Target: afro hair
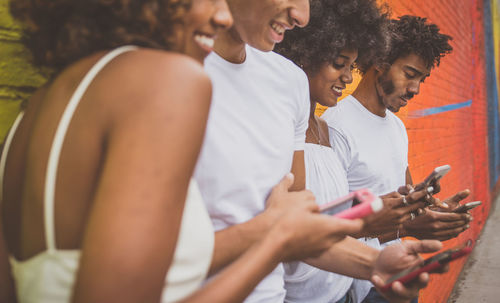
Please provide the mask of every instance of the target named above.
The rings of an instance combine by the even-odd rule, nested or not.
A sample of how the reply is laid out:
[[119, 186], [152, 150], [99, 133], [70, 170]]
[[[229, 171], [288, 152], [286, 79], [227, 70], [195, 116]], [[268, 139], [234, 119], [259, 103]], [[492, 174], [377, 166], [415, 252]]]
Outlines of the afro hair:
[[452, 52], [453, 49], [449, 42], [453, 38], [441, 33], [437, 25], [427, 22], [426, 18], [415, 16], [406, 15], [396, 19], [391, 20], [389, 26], [389, 49], [387, 55], [381, 61], [382, 63], [391, 64], [398, 58], [403, 57], [412, 53], [416, 54], [422, 58], [429, 68], [439, 66], [441, 58], [447, 54]]
[[332, 63], [342, 50], [358, 50], [358, 56], [355, 65], [362, 74], [371, 66], [374, 59], [385, 55], [387, 46], [387, 26], [389, 22], [389, 10], [387, 5], [378, 6], [376, 0], [312, 0], [311, 5], [311, 13], [310, 22], [305, 28], [298, 28], [286, 33], [284, 41], [276, 46], [275, 51], [290, 59], [296, 64], [302, 67], [307, 71], [314, 73], [325, 63]]

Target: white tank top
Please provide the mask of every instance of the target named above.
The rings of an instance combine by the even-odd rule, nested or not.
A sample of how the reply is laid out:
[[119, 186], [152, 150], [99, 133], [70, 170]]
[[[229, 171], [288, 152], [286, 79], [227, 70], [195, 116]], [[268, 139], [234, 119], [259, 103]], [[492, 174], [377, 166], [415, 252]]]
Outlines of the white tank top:
[[[110, 52], [102, 58], [93, 66], [80, 83], [70, 100], [62, 116], [55, 135], [50, 153], [47, 168], [44, 193], [44, 228], [46, 243], [46, 250], [24, 261], [19, 261], [11, 256], [10, 261], [12, 273], [16, 286], [18, 302], [22, 303], [29, 302], [47, 303], [70, 302], [72, 291], [79, 264], [80, 250], [60, 250], [56, 248], [54, 220], [54, 204], [55, 184], [60, 153], [69, 124], [82, 96], [94, 78], [107, 63], [122, 53], [138, 49], [134, 46], [123, 46]], [[206, 277], [212, 256], [214, 243], [214, 233], [212, 225], [195, 181], [191, 180], [189, 187], [182, 219], [181, 227], [173, 260], [167, 275], [161, 302], [176, 302], [186, 297], [197, 289]], [[0, 199], [3, 195], [3, 180], [8, 151], [15, 132], [22, 118], [23, 112], [17, 118], [5, 141], [4, 151], [0, 160]]]

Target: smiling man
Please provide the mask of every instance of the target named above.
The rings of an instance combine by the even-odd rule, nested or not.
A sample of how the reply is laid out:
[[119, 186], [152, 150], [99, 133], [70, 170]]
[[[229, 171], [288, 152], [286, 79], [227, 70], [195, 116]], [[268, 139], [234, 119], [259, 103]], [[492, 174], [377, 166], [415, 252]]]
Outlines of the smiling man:
[[[430, 23], [424, 18], [413, 16], [404, 16], [399, 19], [391, 21], [389, 28], [389, 49], [385, 57], [374, 60], [371, 67], [367, 70], [355, 91], [336, 107], [328, 109], [322, 117], [328, 124], [333, 148], [337, 150], [348, 176], [349, 190], [353, 191], [364, 188], [368, 188], [378, 195], [384, 195], [412, 182], [411, 175], [408, 166], [408, 138], [404, 124], [395, 114], [420, 92], [420, 86], [429, 75], [434, 67], [439, 66], [441, 58], [452, 51], [449, 41], [453, 38], [439, 32], [439, 26]], [[381, 243], [401, 236], [445, 240], [455, 237], [466, 229], [471, 218], [468, 214], [458, 214], [428, 210], [426, 214], [413, 221], [408, 221], [403, 224], [404, 228], [379, 237]], [[468, 196], [469, 191], [465, 190], [446, 200], [452, 209], [461, 200]], [[358, 282], [356, 291], [359, 297], [364, 297], [371, 287], [368, 283]], [[373, 288], [364, 302], [385, 302]], [[380, 246], [378, 239], [369, 239], [368, 243], [375, 247]]]
[[[214, 253], [212, 273], [238, 257], [254, 242], [259, 240], [273, 222], [267, 211], [259, 216], [266, 207], [266, 200], [272, 189], [291, 169], [293, 160], [303, 164], [303, 150], [309, 110], [307, 78], [301, 70], [288, 60], [272, 51], [275, 45], [283, 40], [286, 29], [305, 26], [309, 20], [309, 0], [228, 0], [228, 5], [235, 21], [232, 28], [217, 37], [213, 52], [205, 61], [205, 68], [213, 83], [213, 96], [205, 140], [196, 170], [195, 176], [216, 231], [216, 244], [219, 248]], [[280, 264], [254, 291], [247, 300], [251, 302], [278, 302], [284, 300], [283, 269]], [[294, 188], [301, 189], [301, 185]]]
[[[216, 39], [213, 53], [205, 59], [205, 68], [213, 81], [213, 95], [205, 139], [195, 173], [195, 177], [215, 228], [215, 248], [210, 272], [214, 273], [235, 260], [254, 243], [261, 240], [279, 216], [291, 208], [300, 208], [300, 202], [294, 202], [297, 193], [288, 192], [279, 199], [271, 193], [272, 188], [291, 170], [301, 181], [293, 185], [291, 190], [302, 190], [305, 186], [304, 148], [309, 110], [309, 90], [307, 77], [301, 69], [286, 58], [272, 52], [275, 44], [282, 41], [286, 30], [305, 26], [309, 20], [309, 0], [227, 0], [234, 19], [233, 27]], [[399, 245], [380, 252], [348, 237], [338, 244], [332, 245], [328, 252], [318, 258], [307, 261], [323, 269], [362, 279], [373, 279], [374, 275], [385, 278], [402, 269], [418, 262], [418, 252], [438, 249], [437, 242], [419, 242], [406, 246]], [[285, 295], [282, 264], [260, 283], [248, 298], [246, 302], [283, 302]], [[401, 285], [385, 295], [401, 303], [418, 294], [418, 289], [426, 285], [429, 276], [423, 275], [418, 283], [405, 287]], [[383, 281], [375, 277], [379, 287]], [[317, 230], [310, 236], [316, 236]], [[396, 251], [398, 258], [393, 258]]]

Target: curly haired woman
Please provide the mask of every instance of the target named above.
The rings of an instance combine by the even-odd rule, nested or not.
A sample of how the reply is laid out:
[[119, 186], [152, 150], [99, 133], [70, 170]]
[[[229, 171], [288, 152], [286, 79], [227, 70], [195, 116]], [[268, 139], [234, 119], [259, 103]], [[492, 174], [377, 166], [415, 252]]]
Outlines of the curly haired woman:
[[[211, 95], [211, 83], [201, 64], [211, 50], [217, 33], [230, 27], [232, 20], [225, 0], [102, 0], [84, 1], [62, 0], [17, 0], [10, 3], [12, 15], [25, 24], [25, 43], [32, 53], [34, 63], [51, 71], [50, 81], [34, 93], [13, 126], [6, 140], [0, 163], [0, 193], [2, 208], [0, 234], [0, 302], [171, 302], [233, 302], [243, 300], [256, 284], [282, 260], [294, 260], [317, 254], [350, 232], [359, 230], [362, 222], [332, 221], [314, 213], [317, 209], [309, 192], [289, 194], [287, 188], [294, 181], [286, 177], [270, 195], [270, 200], [294, 200], [304, 202], [280, 217], [262, 240], [200, 291], [195, 292], [207, 274], [214, 249], [214, 232], [196, 184], [191, 178], [203, 139]], [[310, 237], [318, 229], [325, 231], [320, 236]]]
[[[375, 0], [319, 0], [311, 2], [311, 19], [308, 27], [296, 29], [287, 34], [283, 42], [277, 46], [276, 51], [293, 61], [305, 71], [308, 77], [310, 94], [310, 110], [309, 124], [306, 134], [306, 143], [304, 153], [306, 168], [306, 187], [314, 193], [318, 204], [324, 204], [349, 193], [346, 171], [336, 153], [335, 148], [330, 140], [328, 126], [323, 119], [315, 115], [316, 104], [329, 107], [335, 106], [344, 89], [353, 81], [352, 71], [355, 67], [363, 74], [375, 59], [384, 56], [387, 50], [387, 27], [389, 23], [387, 6], [379, 6]], [[364, 294], [356, 298], [357, 292], [349, 292], [352, 284], [371, 287], [370, 283], [322, 270], [301, 262], [292, 262], [285, 265], [285, 274], [286, 302], [354, 302], [363, 298]], [[423, 207], [423, 203], [416, 203], [408, 207], [399, 209], [393, 220], [399, 221], [419, 206]], [[403, 206], [401, 196], [394, 192], [391, 196], [383, 197], [384, 205]], [[385, 216], [393, 209], [385, 207], [383, 211], [370, 217], [372, 222], [375, 216]], [[362, 232], [372, 231], [366, 228]]]

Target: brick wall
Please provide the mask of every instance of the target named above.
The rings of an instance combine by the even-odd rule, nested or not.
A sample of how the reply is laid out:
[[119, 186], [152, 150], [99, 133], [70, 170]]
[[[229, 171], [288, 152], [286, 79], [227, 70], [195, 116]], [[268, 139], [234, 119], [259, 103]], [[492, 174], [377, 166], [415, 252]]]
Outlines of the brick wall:
[[[465, 201], [483, 200], [483, 206], [473, 211], [474, 219], [470, 228], [456, 239], [444, 242], [446, 249], [471, 238], [476, 239], [488, 216], [491, 200], [490, 191], [496, 180], [490, 181], [490, 176], [498, 175], [498, 167], [490, 165], [489, 159], [498, 158], [499, 150], [491, 147], [493, 138], [498, 138], [498, 126], [492, 127], [492, 117], [498, 119], [498, 112], [491, 111], [492, 105], [498, 106], [498, 100], [491, 95], [497, 91], [496, 81], [488, 95], [486, 65], [491, 63], [492, 56], [488, 57], [485, 48], [485, 37], [484, 22], [490, 18], [488, 10], [484, 12], [483, 0], [386, 0], [392, 9], [394, 17], [409, 14], [425, 17], [440, 26], [442, 32], [452, 36], [453, 53], [442, 59], [440, 67], [434, 70], [421, 88], [420, 94], [398, 113], [407, 128], [409, 139], [409, 163], [414, 182], [420, 182], [434, 167], [446, 164], [450, 164], [453, 170], [442, 180], [443, 190], [437, 197], [445, 198], [462, 189], [469, 188], [473, 194]], [[446, 302], [465, 261], [461, 260], [452, 264], [447, 274], [431, 276], [431, 284], [421, 293], [419, 303]], [[487, 28], [487, 38], [491, 38], [491, 28]], [[355, 88], [356, 82], [348, 88], [348, 93]], [[318, 109], [319, 115], [324, 109]], [[497, 174], [489, 174], [492, 170]]]
[[[474, 211], [475, 220], [471, 223], [471, 228], [460, 236], [458, 240], [445, 241], [445, 246], [449, 247], [468, 238], [477, 237], [488, 215], [491, 200], [490, 193], [492, 187], [496, 182], [496, 178], [490, 181], [490, 176], [498, 176], [498, 167], [490, 165], [490, 158], [498, 158], [500, 151], [492, 147], [492, 138], [498, 138], [498, 129], [492, 129], [491, 120], [496, 117], [498, 125], [498, 112], [491, 112], [492, 105], [498, 110], [498, 101], [487, 87], [488, 80], [494, 83], [492, 87], [496, 92], [496, 79], [492, 80], [490, 74], [486, 74], [486, 64], [492, 65], [491, 58], [487, 57], [484, 45], [491, 34], [491, 29], [484, 30], [483, 23], [489, 16], [483, 12], [483, 0], [388, 0], [396, 17], [405, 14], [413, 14], [426, 17], [441, 27], [442, 31], [454, 37], [453, 46], [455, 51], [443, 59], [440, 67], [433, 71], [431, 76], [421, 88], [421, 93], [405, 108], [398, 115], [406, 124], [410, 141], [409, 152], [410, 167], [414, 180], [418, 182], [436, 166], [449, 163], [453, 169], [442, 181], [444, 191], [437, 196], [444, 198], [464, 188], [471, 188], [472, 194], [468, 201], [479, 200], [484, 201], [484, 206]], [[31, 90], [45, 81], [22, 57], [23, 50], [19, 42], [19, 30], [7, 13], [7, 0], [0, 0], [0, 140], [4, 140], [5, 133], [19, 110], [20, 101], [28, 96]], [[422, 292], [420, 302], [426, 303], [437, 302], [446, 302], [464, 262], [460, 261], [452, 265], [448, 274], [433, 277], [428, 288]], [[455, 109], [437, 114], [429, 114], [429, 109], [441, 110], [448, 105], [453, 105]], [[493, 37], [498, 41], [498, 31]], [[354, 85], [348, 88], [352, 91]]]

